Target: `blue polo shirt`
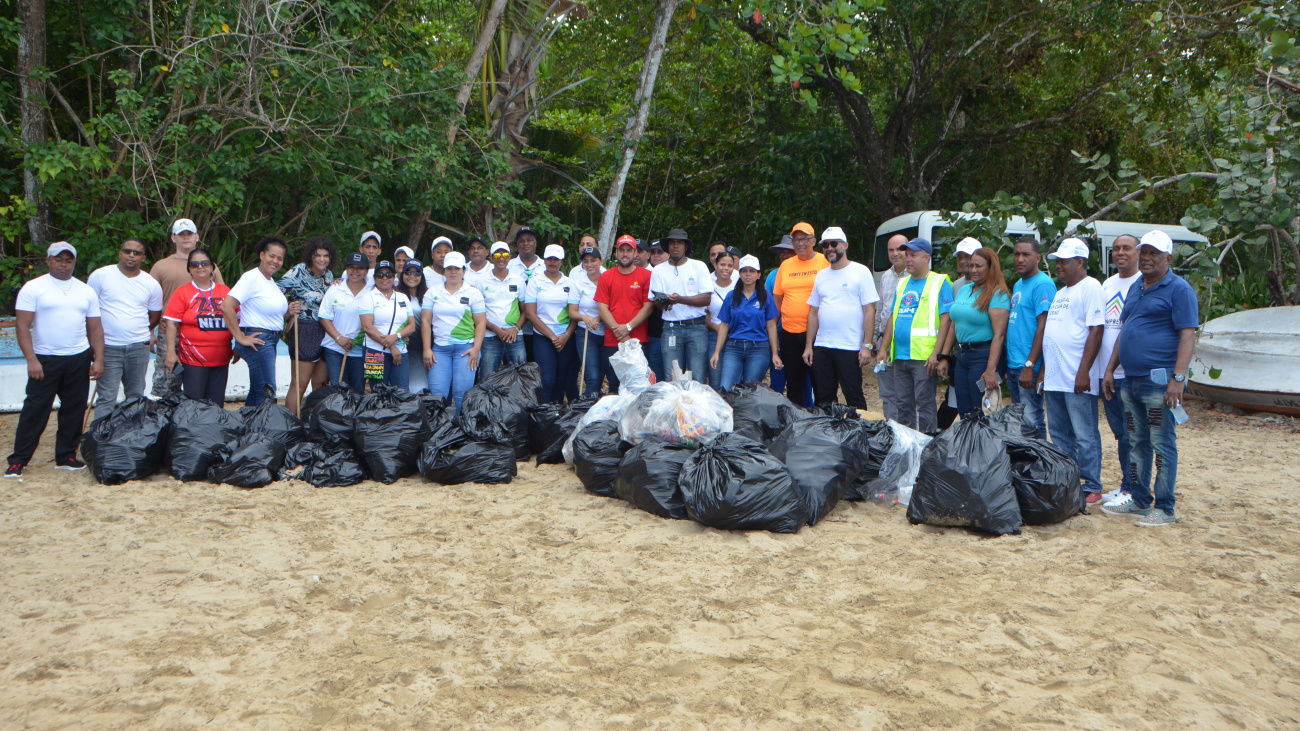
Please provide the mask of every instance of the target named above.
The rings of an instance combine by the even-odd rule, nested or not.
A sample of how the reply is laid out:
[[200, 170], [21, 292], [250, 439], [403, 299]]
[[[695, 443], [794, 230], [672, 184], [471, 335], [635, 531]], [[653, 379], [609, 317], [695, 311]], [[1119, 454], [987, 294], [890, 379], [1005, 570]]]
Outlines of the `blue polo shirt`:
[[728, 293], [719, 312], [718, 319], [728, 325], [728, 339], [764, 342], [768, 340], [767, 321], [778, 319], [779, 313], [773, 296], [768, 292], [764, 305], [760, 307], [757, 299], [758, 295], [757, 291], [738, 306], [734, 306], [734, 291], [742, 291], [738, 289]]
[[[1029, 356], [1037, 330], [1039, 316], [1049, 312], [1057, 291], [1055, 283], [1046, 273], [1040, 271], [1032, 277], [1019, 279], [1013, 287], [1006, 340], [1007, 348], [1007, 367], [1014, 370], [1022, 368]], [[1041, 369], [1042, 357], [1035, 365], [1035, 372]]]
[[1172, 372], [1176, 365], [1178, 348], [1181, 339], [1180, 330], [1199, 327], [1198, 301], [1191, 286], [1171, 270], [1156, 285], [1143, 289], [1143, 278], [1139, 278], [1130, 288], [1121, 317], [1121, 329], [1117, 345], [1121, 364], [1125, 371], [1125, 377], [1148, 376], [1153, 369], [1164, 368]]

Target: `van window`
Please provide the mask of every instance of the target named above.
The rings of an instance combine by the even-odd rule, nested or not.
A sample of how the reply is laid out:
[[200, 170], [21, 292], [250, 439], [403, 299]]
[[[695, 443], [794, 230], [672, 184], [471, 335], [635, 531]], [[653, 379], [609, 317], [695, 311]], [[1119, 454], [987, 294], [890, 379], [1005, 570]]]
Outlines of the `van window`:
[[920, 230], [916, 227], [909, 227], [881, 234], [876, 237], [873, 255], [873, 270], [877, 272], [883, 272], [891, 267], [888, 254], [888, 240], [894, 236], [900, 234], [910, 240], [918, 236]]

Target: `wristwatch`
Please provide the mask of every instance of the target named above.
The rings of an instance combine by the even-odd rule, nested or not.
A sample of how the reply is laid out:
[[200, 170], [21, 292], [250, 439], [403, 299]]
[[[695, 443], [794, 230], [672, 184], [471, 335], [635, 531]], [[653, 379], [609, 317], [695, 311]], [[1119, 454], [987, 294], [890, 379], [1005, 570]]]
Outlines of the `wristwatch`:
[[1033, 369], [1034, 365], [1034, 361], [1033, 360], [1029, 360], [1027, 359], [1024, 364], [1024, 367], [1028, 368]]
[[1186, 380], [1186, 374], [1179, 372], [1173, 374], [1174, 381], [1181, 383]]

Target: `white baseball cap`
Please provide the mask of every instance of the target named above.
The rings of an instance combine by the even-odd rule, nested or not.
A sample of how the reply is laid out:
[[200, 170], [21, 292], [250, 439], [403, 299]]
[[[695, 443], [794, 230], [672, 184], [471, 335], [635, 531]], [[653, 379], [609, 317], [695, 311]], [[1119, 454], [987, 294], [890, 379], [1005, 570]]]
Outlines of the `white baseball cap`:
[[1173, 254], [1173, 243], [1170, 237], [1162, 231], [1157, 230], [1153, 230], [1142, 236], [1138, 246], [1149, 246], [1164, 254]]
[[62, 241], [51, 243], [47, 250], [47, 257], [54, 257], [61, 253], [66, 252], [71, 253], [75, 259], [77, 255], [76, 249], [72, 245], [67, 242]]
[[196, 225], [192, 220], [186, 218], [177, 219], [173, 224], [172, 229], [172, 235], [178, 235], [184, 232], [198, 233]]
[[382, 247], [382, 238], [376, 231], [368, 231], [362, 234], [359, 245], [363, 245], [370, 238], [375, 238]]
[[821, 237], [820, 242], [835, 241], [848, 241], [842, 229], [837, 226], [832, 226], [825, 229]]
[[508, 254], [510, 253], [510, 248], [508, 244], [503, 241], [497, 241], [491, 245], [490, 254], [495, 254], [502, 251]]
[[439, 244], [445, 244], [454, 250], [454, 244], [447, 236], [439, 236], [432, 241], [431, 250], [436, 248]]
[[557, 258], [561, 260], [565, 258], [565, 253], [563, 247], [557, 244], [550, 244], [545, 249], [543, 258]]
[[956, 247], [956, 253], [963, 254], [972, 255], [981, 248], [983, 248], [982, 243], [973, 237], [966, 237], [959, 242]]
[[1082, 240], [1072, 237], [1063, 240], [1058, 247], [1056, 251], [1048, 254], [1048, 259], [1058, 259], [1081, 258], [1086, 260], [1089, 256], [1089, 251], [1087, 246]]
[[415, 258], [414, 252], [411, 248], [406, 246], [402, 246], [395, 251], [394, 256], [398, 253], [404, 253], [411, 259]]
[[466, 263], [464, 255], [459, 252], [452, 251], [445, 256], [443, 264], [444, 269], [449, 267], [456, 268], [464, 268]]
[[761, 271], [760, 263], [757, 257], [753, 255], [747, 255], [740, 258], [737, 269], [738, 271], [745, 268], [752, 268]]

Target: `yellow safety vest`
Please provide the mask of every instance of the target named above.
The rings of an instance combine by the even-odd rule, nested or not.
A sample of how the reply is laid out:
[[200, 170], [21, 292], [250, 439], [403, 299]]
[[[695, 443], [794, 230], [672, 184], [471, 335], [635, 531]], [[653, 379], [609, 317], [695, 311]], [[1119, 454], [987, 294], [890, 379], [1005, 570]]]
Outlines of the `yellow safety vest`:
[[[939, 309], [940, 292], [943, 284], [950, 281], [946, 275], [932, 271], [927, 275], [921, 298], [911, 323], [909, 355], [911, 360], [927, 360], [937, 346], [940, 322]], [[900, 281], [896, 289], [892, 316], [896, 333], [898, 315], [907, 287], [911, 280], [911, 276]], [[894, 359], [897, 337], [893, 337], [890, 344], [890, 358]]]

